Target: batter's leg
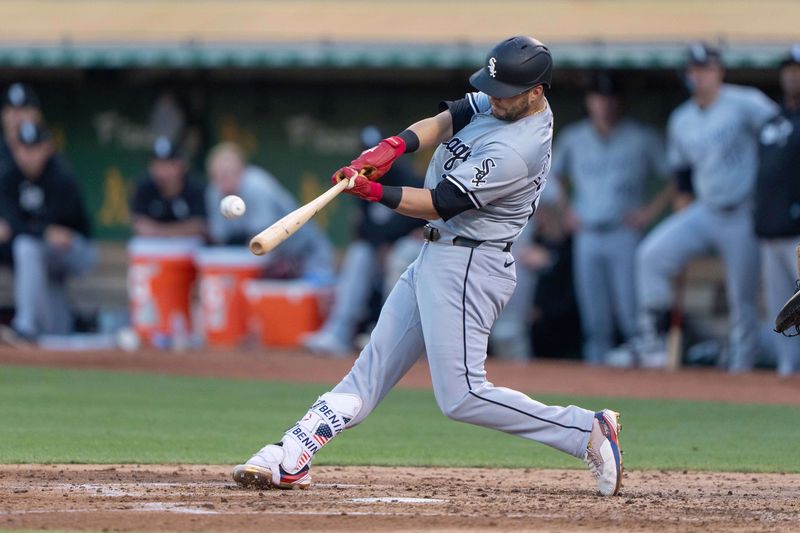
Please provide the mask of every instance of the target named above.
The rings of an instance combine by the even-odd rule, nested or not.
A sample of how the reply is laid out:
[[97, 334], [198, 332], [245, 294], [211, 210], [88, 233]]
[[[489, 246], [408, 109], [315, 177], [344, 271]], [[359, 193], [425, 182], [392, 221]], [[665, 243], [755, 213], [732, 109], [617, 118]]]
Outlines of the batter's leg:
[[515, 285], [513, 267], [504, 268], [505, 253], [443, 245], [430, 245], [430, 253], [419, 266], [417, 296], [429, 365], [437, 403], [445, 415], [453, 419], [499, 430], [543, 443], [577, 457], [584, 457], [594, 420], [594, 412], [577, 407], [547, 406], [511, 389], [494, 386], [487, 381], [484, 367], [489, 331], [494, 321], [511, 295]]
[[606, 263], [602, 237], [594, 232], [582, 231], [575, 236], [573, 247], [573, 270], [575, 289], [581, 320], [581, 324], [584, 337], [583, 356], [585, 362], [597, 365], [603, 363], [605, 354], [612, 348], [613, 333], [612, 308], [610, 297], [610, 272]]
[[322, 395], [311, 407], [304, 417], [287, 431], [279, 444], [265, 446], [244, 464], [236, 467], [233, 473], [234, 478], [239, 484], [263, 487], [277, 486], [281, 488], [306, 487], [310, 484], [309, 465], [314, 455], [328, 442], [342, 431], [363, 421], [421, 355], [424, 349], [422, 332], [415, 294], [416, 266], [425, 253], [424, 247], [419, 258], [403, 275], [388, 297], [369, 342], [346, 377], [330, 392]]

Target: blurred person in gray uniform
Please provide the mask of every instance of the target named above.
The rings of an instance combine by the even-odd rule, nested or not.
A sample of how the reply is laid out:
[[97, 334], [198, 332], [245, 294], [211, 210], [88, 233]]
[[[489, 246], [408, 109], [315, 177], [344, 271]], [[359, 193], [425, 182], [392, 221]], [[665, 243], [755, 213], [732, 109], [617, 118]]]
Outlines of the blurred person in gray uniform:
[[643, 365], [657, 367], [666, 365], [666, 356], [663, 320], [672, 304], [672, 281], [692, 258], [713, 250], [719, 254], [725, 269], [727, 298], [730, 313], [728, 369], [734, 373], [751, 369], [759, 344], [759, 328], [757, 306], [758, 272], [758, 243], [754, 232], [752, 215], [754, 188], [758, 163], [758, 135], [765, 123], [779, 112], [778, 106], [760, 91], [755, 88], [723, 84], [724, 68], [719, 50], [700, 42], [689, 48], [686, 76], [691, 98], [674, 110], [668, 121], [668, 156], [670, 165], [677, 178], [690, 176], [694, 199], [681, 210], [664, 220], [644, 240], [637, 253], [637, 279], [640, 308], [640, 337], [630, 344], [631, 351]]
[[[796, 267], [796, 247], [800, 242], [800, 44], [795, 44], [781, 64], [779, 80], [783, 95], [783, 105], [779, 114], [764, 125], [760, 135], [759, 169], [756, 185], [754, 221], [756, 233], [760, 239], [763, 280], [768, 314], [773, 317], [780, 311], [786, 300], [795, 291]], [[796, 340], [781, 336], [771, 336], [777, 355], [777, 373], [782, 376], [787, 376], [800, 370], [800, 344]]]
[[574, 279], [584, 337], [583, 357], [588, 364], [602, 364], [606, 355], [614, 345], [615, 323], [625, 342], [633, 339], [637, 332], [635, 281], [635, 252], [643, 231], [669, 204], [673, 187], [668, 184], [648, 202], [646, 188], [648, 177], [666, 178], [668, 171], [663, 141], [655, 130], [623, 115], [621, 107], [621, 88], [618, 79], [610, 72], [595, 72], [590, 77], [585, 98], [588, 117], [566, 127], [555, 141], [551, 175], [561, 180], [568, 179], [572, 190], [571, 206], [565, 208], [568, 226], [574, 232], [573, 251]]
[[[370, 296], [376, 289], [387, 295], [401, 274], [417, 257], [423, 242], [421, 236], [404, 240], [414, 229], [423, 227], [424, 221], [395, 213], [392, 209], [379, 203], [359, 202], [359, 219], [355, 228], [355, 238], [346, 248], [336, 285], [334, 305], [324, 326], [303, 340], [303, 347], [314, 353], [336, 356], [352, 355], [353, 351], [353, 342], [357, 327], [368, 311]], [[383, 183], [393, 186], [418, 186], [422, 184], [422, 178], [414, 174], [409, 165], [402, 161], [394, 165], [382, 179]], [[361, 142], [364, 149], [377, 145], [383, 136], [375, 126], [368, 126], [361, 131]]]
[[55, 150], [49, 131], [41, 124], [25, 121], [19, 126], [18, 141], [10, 145], [15, 164], [12, 172], [2, 180], [0, 191], [0, 209], [11, 231], [0, 234], [0, 240], [11, 240], [15, 267], [14, 283], [15, 315], [10, 328], [3, 329], [3, 340], [11, 343], [35, 341], [40, 334], [65, 334], [72, 331], [73, 320], [65, 282], [68, 277], [85, 274], [96, 264], [97, 252], [90, 240], [90, 222], [76, 178], [63, 159]]
[[204, 238], [206, 234], [206, 215], [202, 189], [191, 175], [182, 150], [179, 144], [165, 136], [158, 136], [154, 142], [148, 172], [138, 181], [132, 205], [134, 235], [142, 237], [193, 237]]
[[[248, 165], [243, 150], [234, 143], [226, 142], [217, 145], [210, 151], [206, 161], [207, 172], [211, 180], [205, 192], [205, 199], [208, 216], [208, 226], [211, 242], [218, 245], [242, 245], [248, 243], [252, 237], [298, 207], [292, 195], [268, 171], [253, 165]], [[300, 230], [268, 255], [267, 260], [268, 277], [301, 277], [319, 283], [329, 283], [333, 278], [333, 263], [334, 257], [332, 245], [312, 220], [303, 226]], [[243, 216], [233, 219], [224, 219], [219, 208], [221, 199], [228, 195], [237, 195], [243, 199], [247, 207]]]

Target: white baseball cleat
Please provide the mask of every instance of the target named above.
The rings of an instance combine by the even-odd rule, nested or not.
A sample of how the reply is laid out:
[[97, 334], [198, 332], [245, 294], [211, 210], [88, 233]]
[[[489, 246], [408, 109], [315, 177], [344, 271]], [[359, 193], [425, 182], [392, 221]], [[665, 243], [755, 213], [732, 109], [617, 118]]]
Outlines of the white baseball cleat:
[[606, 409], [595, 414], [593, 425], [584, 459], [592, 474], [597, 481], [599, 492], [604, 496], [612, 496], [618, 494], [621, 484], [623, 469], [622, 456], [619, 443], [619, 433], [621, 429], [619, 413]]
[[267, 489], [271, 488], [286, 489], [308, 489], [311, 484], [311, 479], [309, 465], [307, 464], [298, 472], [293, 474], [286, 472], [281, 465], [284, 457], [284, 451], [281, 445], [271, 444], [264, 447], [245, 463], [234, 467], [232, 474], [234, 481], [243, 488]]

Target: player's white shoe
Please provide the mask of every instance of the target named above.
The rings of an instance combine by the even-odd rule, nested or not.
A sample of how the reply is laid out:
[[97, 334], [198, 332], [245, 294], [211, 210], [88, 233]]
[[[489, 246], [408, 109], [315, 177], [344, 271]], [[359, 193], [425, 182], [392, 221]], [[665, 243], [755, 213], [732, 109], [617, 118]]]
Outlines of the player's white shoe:
[[619, 434], [621, 427], [619, 420], [619, 413], [606, 409], [595, 414], [592, 429], [584, 459], [592, 474], [597, 481], [599, 492], [604, 496], [614, 496], [620, 491], [623, 469], [622, 456], [619, 444]]
[[270, 444], [260, 450], [244, 464], [237, 465], [233, 470], [232, 475], [235, 482], [242, 487], [247, 488], [267, 489], [271, 488], [288, 489], [307, 489], [311, 484], [311, 478], [308, 463], [298, 473], [292, 474], [285, 471], [281, 465], [284, 457], [284, 451], [282, 446], [277, 444]]

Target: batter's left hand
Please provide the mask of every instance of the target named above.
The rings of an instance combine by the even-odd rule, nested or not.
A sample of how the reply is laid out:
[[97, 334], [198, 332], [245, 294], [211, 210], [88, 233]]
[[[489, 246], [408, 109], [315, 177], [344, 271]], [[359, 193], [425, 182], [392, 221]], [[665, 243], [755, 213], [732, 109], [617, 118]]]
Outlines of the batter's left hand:
[[353, 160], [349, 166], [360, 172], [371, 181], [375, 181], [387, 173], [395, 160], [405, 153], [406, 147], [406, 142], [400, 137], [394, 136], [382, 140], [377, 145], [362, 152], [357, 158]]
[[365, 200], [375, 202], [380, 201], [383, 195], [383, 188], [381, 184], [370, 180], [349, 165], [340, 169], [335, 172], [332, 177], [332, 182], [335, 184], [344, 179], [352, 180], [352, 185], [343, 191]]

